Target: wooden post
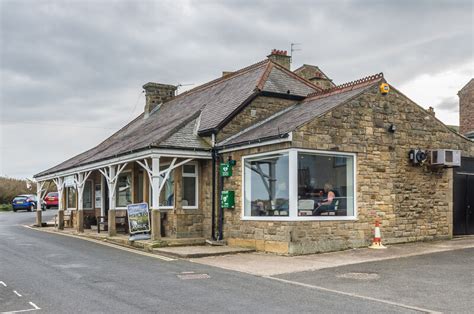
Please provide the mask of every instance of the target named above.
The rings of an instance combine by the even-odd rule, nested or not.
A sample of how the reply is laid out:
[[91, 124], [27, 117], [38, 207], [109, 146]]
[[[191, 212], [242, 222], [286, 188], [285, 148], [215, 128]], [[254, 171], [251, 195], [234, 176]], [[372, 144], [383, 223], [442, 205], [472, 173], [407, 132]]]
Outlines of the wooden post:
[[155, 157], [152, 157], [151, 180], [152, 192], [152, 203], [151, 210], [152, 222], [151, 229], [152, 227], [151, 234], [152, 240], [157, 240], [161, 238], [161, 213], [159, 209], [159, 198], [160, 190], [159, 192], [160, 182], [160, 157], [159, 156]]
[[116, 190], [117, 180], [119, 175], [123, 171], [127, 164], [126, 162], [125, 164], [116, 166], [117, 165], [113, 165], [106, 167], [108, 168], [100, 169], [99, 170], [103, 175], [106, 179], [109, 191], [109, 200], [108, 223], [108, 233], [110, 237], [116, 235], [116, 229], [115, 220], [116, 212], [115, 214], [116, 198]]
[[116, 213], [115, 209], [109, 209], [108, 218], [108, 235], [111, 236], [115, 236], [116, 234], [116, 225], [115, 221]]
[[59, 177], [55, 179], [53, 179], [53, 181], [57, 187], [58, 197], [58, 212], [57, 216], [58, 222], [58, 227], [57, 225], [58, 230], [63, 230], [64, 228], [64, 210], [63, 201], [64, 183], [64, 179], [63, 177]]
[[42, 225], [42, 212], [41, 203], [44, 192], [43, 187], [44, 189], [44, 183], [46, 182], [42, 181], [44, 182], [37, 182], [37, 199], [36, 218], [36, 226], [41, 227]]
[[76, 230], [81, 233], [84, 232], [84, 221], [83, 200], [83, 195], [85, 183], [91, 173], [91, 171], [87, 171], [89, 172], [82, 173], [78, 173], [76, 176], [75, 181], [77, 189], [78, 197], [78, 202], [77, 221]]

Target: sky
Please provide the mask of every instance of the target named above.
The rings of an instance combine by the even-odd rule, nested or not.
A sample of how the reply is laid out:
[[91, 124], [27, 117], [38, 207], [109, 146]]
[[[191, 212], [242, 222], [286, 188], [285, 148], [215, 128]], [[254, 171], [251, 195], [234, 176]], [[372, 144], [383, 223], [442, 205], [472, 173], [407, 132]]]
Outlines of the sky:
[[459, 125], [457, 93], [474, 75], [474, 1], [403, 1], [297, 1], [178, 1], [102, 0], [86, 1], [0, 0], [0, 175], [19, 178], [28, 178], [96, 145], [143, 111], [145, 101], [142, 86], [149, 81], [176, 85], [180, 83], [179, 93], [218, 77], [224, 71], [233, 71], [265, 59], [272, 49], [290, 50], [291, 43], [299, 43], [293, 54], [292, 70], [303, 64], [318, 65], [337, 85], [383, 71], [388, 82], [424, 108], [434, 107], [438, 118], [448, 125]]

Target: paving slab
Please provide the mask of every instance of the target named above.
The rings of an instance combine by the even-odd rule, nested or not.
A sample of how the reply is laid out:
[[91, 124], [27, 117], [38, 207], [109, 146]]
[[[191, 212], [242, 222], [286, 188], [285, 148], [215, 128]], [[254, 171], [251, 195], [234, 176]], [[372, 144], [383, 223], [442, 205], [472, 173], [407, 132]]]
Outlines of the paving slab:
[[191, 258], [193, 262], [251, 274], [261, 276], [271, 276], [289, 273], [314, 270], [368, 262], [407, 257], [446, 251], [463, 249], [474, 247], [474, 236], [458, 238], [452, 240], [432, 242], [420, 242], [387, 246], [386, 250], [374, 250], [366, 248], [349, 250], [329, 253], [305, 255], [301, 256], [283, 256], [267, 253], [263, 253], [257, 252], [253, 253], [206, 257], [198, 258]]
[[187, 246], [177, 247], [155, 248], [152, 252], [164, 255], [168, 255], [173, 257], [186, 258], [199, 258], [213, 256], [220, 256], [224, 255], [254, 252], [256, 250], [245, 248], [222, 246], [213, 246], [208, 245], [204, 246]]

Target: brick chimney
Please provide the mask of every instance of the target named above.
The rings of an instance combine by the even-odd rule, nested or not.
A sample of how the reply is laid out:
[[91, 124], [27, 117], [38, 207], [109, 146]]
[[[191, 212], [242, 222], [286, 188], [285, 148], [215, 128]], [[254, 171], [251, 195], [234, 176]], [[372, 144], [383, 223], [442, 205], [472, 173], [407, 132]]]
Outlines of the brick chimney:
[[427, 110], [429, 114], [432, 114], [430, 115], [435, 116], [435, 112], [434, 108], [430, 106]]
[[311, 82], [315, 85], [323, 89], [327, 89], [336, 86], [332, 81], [326, 74], [322, 72], [318, 66], [312, 65], [304, 64], [296, 70], [292, 71], [297, 75]]
[[146, 99], [146, 103], [144, 111], [146, 119], [152, 111], [158, 106], [167, 101], [173, 98], [177, 89], [177, 86], [165, 84], [156, 83], [152, 82], [149, 82], [142, 86], [145, 91]]
[[271, 52], [271, 54], [267, 56], [270, 60], [280, 65], [289, 70], [290, 70], [291, 57], [287, 55], [287, 51], [286, 51], [274, 49]]
[[459, 99], [459, 103], [460, 109], [459, 107], [460, 121], [460, 133], [465, 135], [470, 136], [474, 135], [474, 79], [471, 79], [458, 93]]

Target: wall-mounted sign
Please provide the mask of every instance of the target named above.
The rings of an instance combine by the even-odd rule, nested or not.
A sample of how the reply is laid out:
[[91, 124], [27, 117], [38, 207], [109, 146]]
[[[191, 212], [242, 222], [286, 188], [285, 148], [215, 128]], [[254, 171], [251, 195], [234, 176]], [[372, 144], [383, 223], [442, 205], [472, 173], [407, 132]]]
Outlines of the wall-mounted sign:
[[221, 196], [221, 204], [222, 208], [234, 208], [235, 206], [235, 192], [233, 191], [222, 191]]
[[223, 177], [228, 177], [232, 176], [232, 166], [228, 163], [224, 163], [220, 165], [220, 175]]
[[72, 176], [66, 176], [64, 179], [64, 186], [67, 187], [75, 187], [74, 175], [70, 175]]
[[101, 184], [96, 184], [95, 187], [94, 197], [95, 201], [95, 208], [101, 208], [102, 206], [102, 197]]
[[[148, 207], [148, 203], [141, 203], [139, 204], [133, 204], [127, 205], [127, 211], [129, 227], [129, 231], [130, 235], [135, 235], [141, 233], [149, 233], [151, 229], [150, 228], [150, 220]], [[149, 236], [146, 237], [149, 238]]]

